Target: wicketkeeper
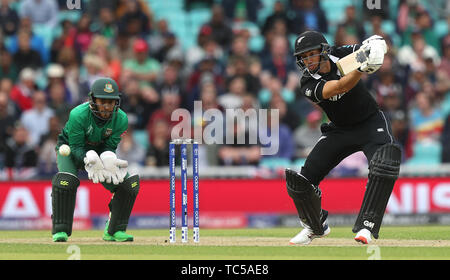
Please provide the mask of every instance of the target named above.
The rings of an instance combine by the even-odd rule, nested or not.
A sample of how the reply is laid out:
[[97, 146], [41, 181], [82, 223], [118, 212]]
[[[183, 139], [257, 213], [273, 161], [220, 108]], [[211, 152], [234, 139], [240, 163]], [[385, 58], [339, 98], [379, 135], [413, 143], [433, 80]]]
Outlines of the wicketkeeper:
[[[57, 147], [57, 161], [58, 173], [52, 178], [52, 226], [53, 242], [65, 242], [72, 233], [72, 228], [77, 189], [80, 184], [78, 177], [78, 171], [83, 168], [87, 171], [89, 179], [96, 183], [100, 183], [113, 194], [109, 207], [110, 212], [103, 236], [104, 241], [133, 241], [133, 236], [125, 233], [132, 210], [139, 191], [139, 175], [130, 176], [127, 171], [128, 162], [117, 158], [115, 151], [121, 139], [121, 135], [126, 132], [128, 125], [128, 119], [126, 113], [119, 108], [121, 97], [117, 84], [114, 80], [107, 78], [95, 80], [89, 93], [89, 101], [78, 106], [71, 110], [69, 119], [58, 138]], [[67, 156], [63, 156], [58, 151], [62, 144], [69, 145], [71, 153]]]
[[[315, 238], [328, 235], [330, 230], [327, 220], [328, 212], [322, 209], [320, 183], [327, 174], [346, 157], [358, 151], [363, 151], [369, 162], [369, 176], [361, 208], [352, 231], [356, 233], [355, 240], [366, 244], [370, 242], [372, 237], [377, 238], [388, 201], [399, 173], [401, 158], [401, 151], [392, 134], [389, 122], [361, 80], [363, 73], [371, 74], [378, 70], [382, 64], [387, 48], [384, 38], [375, 35], [363, 41], [362, 45], [355, 45], [340, 47], [331, 47], [321, 33], [307, 30], [296, 39], [294, 56], [302, 73], [301, 86], [301, 93], [314, 103], [321, 107], [331, 121], [321, 126], [322, 135], [307, 158], [300, 172], [287, 169], [286, 174], [287, 191], [293, 201], [304, 229], [291, 240], [291, 244], [308, 244]], [[370, 52], [367, 63], [343, 77], [336, 66], [336, 61], [362, 47]]]

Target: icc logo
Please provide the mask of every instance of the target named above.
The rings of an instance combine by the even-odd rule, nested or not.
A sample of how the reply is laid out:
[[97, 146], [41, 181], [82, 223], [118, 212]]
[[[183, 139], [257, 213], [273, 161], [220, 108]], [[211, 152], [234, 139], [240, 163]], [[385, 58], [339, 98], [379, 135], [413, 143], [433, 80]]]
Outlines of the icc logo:
[[371, 10], [376, 9], [381, 9], [381, 0], [366, 0], [366, 4], [367, 8]]
[[67, 7], [69, 10], [73, 10], [75, 9], [80, 10], [81, 8], [81, 1], [83, 0], [67, 0], [66, 3]]

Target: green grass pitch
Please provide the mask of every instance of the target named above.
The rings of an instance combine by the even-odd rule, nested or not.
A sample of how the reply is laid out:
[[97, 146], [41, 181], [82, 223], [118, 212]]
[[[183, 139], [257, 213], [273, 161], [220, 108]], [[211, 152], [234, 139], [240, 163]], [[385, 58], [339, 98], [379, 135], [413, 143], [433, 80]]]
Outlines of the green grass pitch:
[[450, 226], [417, 226], [399, 227], [383, 226], [380, 232], [380, 238], [368, 245], [363, 245], [354, 241], [354, 235], [349, 227], [332, 227], [330, 235], [324, 238], [316, 239], [308, 246], [295, 246], [289, 245], [289, 239], [298, 233], [299, 228], [243, 229], [200, 229], [200, 243], [193, 243], [192, 238], [192, 230], [189, 231], [190, 242], [181, 244], [181, 230], [177, 231], [177, 243], [171, 245], [168, 241], [168, 230], [138, 230], [130, 229], [126, 232], [134, 235], [135, 241], [126, 243], [106, 242], [101, 239], [103, 232], [99, 230], [85, 231], [74, 231], [68, 242], [62, 243], [52, 243], [50, 231], [0, 231], [0, 260], [66, 260], [70, 259], [93, 260], [306, 260], [407, 260], [450, 259]]

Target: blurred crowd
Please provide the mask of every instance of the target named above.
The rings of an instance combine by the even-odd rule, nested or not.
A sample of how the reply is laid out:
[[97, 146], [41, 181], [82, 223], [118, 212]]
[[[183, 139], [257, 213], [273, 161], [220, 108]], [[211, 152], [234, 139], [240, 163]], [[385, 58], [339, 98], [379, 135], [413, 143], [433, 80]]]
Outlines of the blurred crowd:
[[[450, 27], [450, 2], [437, 0], [433, 6], [423, 5], [422, 1], [398, 0], [394, 11], [386, 0], [381, 0], [381, 9], [368, 9], [363, 1], [347, 1], [342, 19], [337, 22], [331, 19], [322, 6], [333, 1], [317, 0], [167, 0], [183, 2], [184, 10], [208, 9], [211, 17], [197, 28], [195, 44], [187, 47], [183, 43], [186, 38], [175, 32], [170, 20], [156, 16], [152, 5], [162, 0], [84, 0], [82, 10], [68, 10], [66, 0], [0, 0], [0, 179], [52, 176], [56, 170], [56, 140], [72, 108], [86, 101], [90, 86], [97, 78], [107, 76], [116, 80], [123, 95], [121, 107], [129, 116], [129, 129], [117, 150], [119, 157], [139, 166], [167, 166], [170, 131], [178, 122], [171, 120], [171, 112], [180, 107], [192, 112], [194, 101], [202, 101], [203, 110], [216, 109], [224, 113], [226, 109], [278, 109], [280, 148], [277, 154], [269, 156], [260, 155], [259, 144], [202, 145], [200, 164], [205, 165], [249, 165], [272, 166], [302, 163], [320, 136], [320, 124], [328, 119], [322, 112], [298, 93], [300, 77], [292, 52], [295, 36], [306, 30], [315, 30], [325, 33], [331, 44], [338, 46], [357, 43], [374, 34], [383, 35], [390, 49], [379, 72], [364, 77], [364, 81], [391, 122], [394, 135], [404, 150], [404, 164], [437, 164], [450, 161], [450, 102], [450, 35], [448, 25], [442, 34], [436, 33], [436, 24], [447, 21]], [[340, 175], [351, 174], [364, 160], [357, 154], [341, 171]], [[264, 18], [258, 17], [258, 11], [270, 4], [270, 13]], [[262, 40], [259, 47], [254, 46], [255, 27]], [[205, 127], [209, 122], [192, 118], [192, 122]], [[243, 124], [237, 123], [234, 131], [250, 129]], [[61, 17], [68, 12], [79, 13], [77, 17]]]

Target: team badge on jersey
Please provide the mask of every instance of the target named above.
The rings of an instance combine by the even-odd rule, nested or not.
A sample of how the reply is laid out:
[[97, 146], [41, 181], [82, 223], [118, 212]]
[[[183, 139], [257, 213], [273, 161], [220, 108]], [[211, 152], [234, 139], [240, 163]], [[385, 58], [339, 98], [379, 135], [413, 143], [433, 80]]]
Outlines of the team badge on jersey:
[[104, 137], [108, 137], [112, 135], [112, 129], [110, 128], [108, 128], [105, 130]]

